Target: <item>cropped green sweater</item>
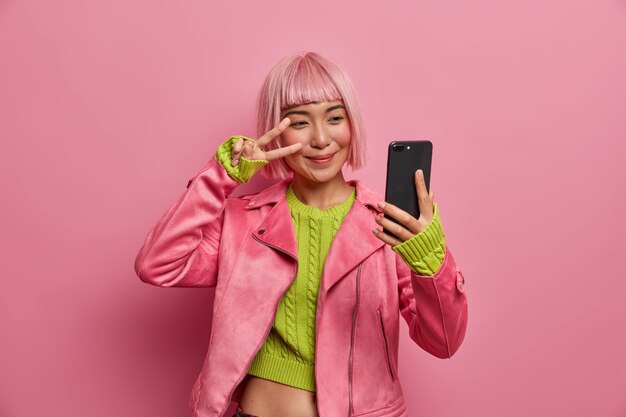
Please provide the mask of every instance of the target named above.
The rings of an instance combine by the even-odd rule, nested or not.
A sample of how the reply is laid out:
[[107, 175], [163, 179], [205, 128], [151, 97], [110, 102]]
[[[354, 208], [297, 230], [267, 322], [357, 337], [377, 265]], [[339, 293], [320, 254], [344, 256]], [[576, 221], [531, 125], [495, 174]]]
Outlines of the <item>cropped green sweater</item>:
[[353, 203], [356, 195], [354, 187], [350, 196], [342, 203], [324, 210], [306, 205], [298, 200], [290, 186], [286, 194], [286, 200], [290, 208], [298, 246], [298, 268], [296, 278], [279, 303], [273, 326], [264, 344], [254, 359], [248, 371], [249, 374], [306, 390], [315, 391], [315, 382], [314, 373], [316, 312], [318, 291], [324, 262], [332, 242], [342, 222]]
[[[279, 303], [273, 325], [266, 340], [249, 367], [248, 373], [252, 375], [309, 391], [315, 391], [314, 365], [315, 353], [315, 322], [318, 290], [325, 259], [333, 239], [356, 197], [356, 192], [354, 188], [351, 195], [342, 203], [324, 210], [301, 203], [289, 185], [286, 194], [286, 200], [290, 209], [298, 246], [298, 270], [296, 278]], [[417, 273], [423, 275], [434, 275], [441, 265], [445, 252], [445, 239], [439, 218], [438, 208], [435, 203], [435, 215], [427, 229], [405, 242], [392, 248]], [[239, 136], [233, 136], [218, 149], [216, 156], [232, 178], [241, 183], [246, 181], [268, 161], [252, 161], [242, 157], [236, 168], [231, 165], [232, 148]]]

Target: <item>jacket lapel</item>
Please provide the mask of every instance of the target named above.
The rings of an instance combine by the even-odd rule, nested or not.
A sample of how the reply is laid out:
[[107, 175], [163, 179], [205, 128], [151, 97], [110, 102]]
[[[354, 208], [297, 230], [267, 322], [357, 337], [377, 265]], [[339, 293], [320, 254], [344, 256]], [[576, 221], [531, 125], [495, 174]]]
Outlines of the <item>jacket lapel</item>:
[[289, 183], [285, 180], [274, 185], [261, 192], [256, 195], [251, 197], [246, 209], [262, 209], [262, 207], [267, 205], [271, 206], [269, 214], [265, 217], [261, 223], [253, 232], [253, 236], [264, 244], [285, 253], [297, 261], [297, 243], [292, 219], [289, 207], [285, 200], [286, 196], [286, 189]]
[[293, 223], [288, 205], [283, 199], [275, 204], [268, 215], [257, 229], [253, 233], [256, 239], [261, 241], [267, 245], [279, 250], [289, 255], [297, 261], [297, 243]]
[[375, 221], [375, 215], [382, 212], [376, 205], [383, 198], [368, 188], [358, 180], [352, 180], [347, 182], [356, 188], [356, 199], [340, 227], [328, 253], [325, 263], [321, 286], [324, 294], [329, 290], [349, 272], [370, 255], [385, 244], [371, 233], [372, 228], [379, 227]]
[[[347, 182], [356, 188], [356, 199], [340, 227], [335, 237], [325, 261], [320, 291], [326, 292], [343, 277], [371, 254], [385, 244], [371, 233], [372, 228], [378, 227], [375, 221], [375, 215], [381, 212], [376, 205], [378, 201], [383, 201], [381, 197], [363, 185], [360, 181], [354, 180]], [[267, 245], [285, 253], [297, 261], [297, 241], [289, 207], [285, 199], [286, 195], [286, 189], [290, 181], [284, 180], [251, 197], [246, 209], [259, 209], [265, 205], [273, 205], [269, 213], [258, 227], [254, 230], [253, 234], [256, 239]]]
[[325, 261], [321, 286], [321, 291], [326, 292], [344, 276], [370, 255], [385, 244], [370, 231], [378, 226], [374, 220], [375, 214], [358, 200], [356, 200], [339, 228]]

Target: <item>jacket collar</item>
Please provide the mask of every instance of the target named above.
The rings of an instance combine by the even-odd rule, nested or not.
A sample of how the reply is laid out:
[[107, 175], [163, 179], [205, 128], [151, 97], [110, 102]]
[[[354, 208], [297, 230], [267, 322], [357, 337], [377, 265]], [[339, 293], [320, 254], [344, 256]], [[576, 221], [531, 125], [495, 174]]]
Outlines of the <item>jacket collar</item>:
[[[347, 182], [356, 188], [355, 202], [347, 214], [337, 233], [326, 258], [322, 280], [322, 295], [344, 276], [372, 253], [385, 244], [371, 233], [372, 228], [378, 227], [375, 221], [375, 215], [381, 212], [376, 203], [383, 200], [378, 194], [371, 190], [358, 180], [351, 180]], [[257, 239], [297, 260], [297, 244], [290, 212], [286, 199], [286, 189], [292, 180], [286, 179], [268, 188], [255, 195], [249, 196], [250, 200], [245, 209], [256, 209], [265, 205], [274, 205], [269, 214], [253, 234]]]

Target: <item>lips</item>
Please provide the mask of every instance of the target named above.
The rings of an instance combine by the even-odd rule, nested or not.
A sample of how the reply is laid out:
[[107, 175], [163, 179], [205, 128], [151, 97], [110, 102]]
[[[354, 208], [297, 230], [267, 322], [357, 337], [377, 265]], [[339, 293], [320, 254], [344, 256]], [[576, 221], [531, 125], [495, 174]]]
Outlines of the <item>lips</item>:
[[328, 162], [332, 160], [334, 156], [334, 154], [329, 154], [327, 155], [318, 156], [312, 157], [307, 157], [307, 158], [316, 163], [324, 163]]

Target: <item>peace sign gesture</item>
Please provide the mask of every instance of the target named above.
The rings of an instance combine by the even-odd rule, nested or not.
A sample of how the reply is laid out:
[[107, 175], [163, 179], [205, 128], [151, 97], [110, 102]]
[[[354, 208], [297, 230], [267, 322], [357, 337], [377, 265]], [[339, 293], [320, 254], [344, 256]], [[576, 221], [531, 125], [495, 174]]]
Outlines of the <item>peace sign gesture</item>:
[[383, 231], [375, 229], [371, 231], [382, 241], [392, 246], [396, 246], [410, 239], [427, 228], [434, 216], [434, 193], [427, 191], [422, 170], [415, 171], [415, 180], [417, 197], [420, 214], [419, 219], [417, 219], [405, 211], [390, 203], [382, 202], [378, 204], [383, 213], [399, 222], [400, 224], [395, 223], [381, 215], [376, 216], [376, 222], [382, 227], [397, 236], [397, 238], [391, 236]]
[[300, 142], [285, 147], [267, 151], [263, 150], [263, 146], [278, 137], [289, 125], [290, 120], [287, 116], [279, 124], [256, 140], [256, 141], [239, 138], [232, 150], [232, 165], [237, 167], [240, 157], [242, 156], [250, 160], [265, 160], [269, 161], [287, 156], [299, 151], [302, 146]]

